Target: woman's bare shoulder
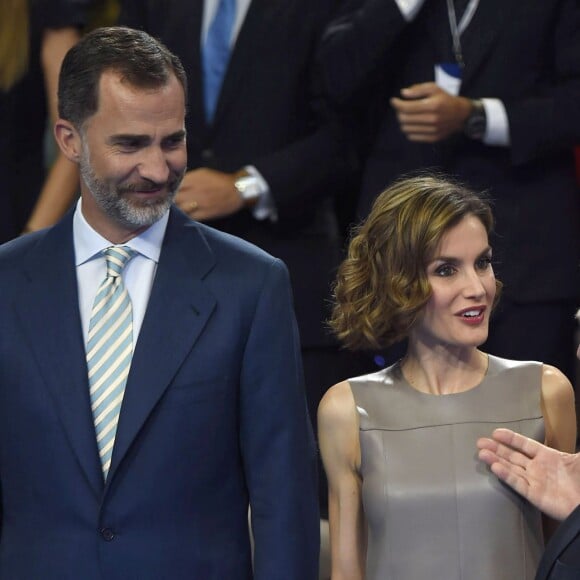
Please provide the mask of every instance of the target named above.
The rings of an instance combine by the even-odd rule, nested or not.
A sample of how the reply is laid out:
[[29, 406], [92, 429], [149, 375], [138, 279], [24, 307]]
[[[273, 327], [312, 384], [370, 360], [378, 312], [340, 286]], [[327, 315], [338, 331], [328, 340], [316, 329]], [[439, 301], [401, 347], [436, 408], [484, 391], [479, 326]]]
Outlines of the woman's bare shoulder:
[[551, 365], [543, 364], [542, 375], [542, 396], [545, 402], [560, 405], [567, 405], [574, 404], [574, 391], [571, 383], [565, 375], [557, 368]]
[[331, 386], [326, 392], [321, 400], [318, 409], [319, 422], [321, 418], [326, 421], [343, 421], [355, 411], [355, 403], [351, 387], [349, 382], [346, 380]]

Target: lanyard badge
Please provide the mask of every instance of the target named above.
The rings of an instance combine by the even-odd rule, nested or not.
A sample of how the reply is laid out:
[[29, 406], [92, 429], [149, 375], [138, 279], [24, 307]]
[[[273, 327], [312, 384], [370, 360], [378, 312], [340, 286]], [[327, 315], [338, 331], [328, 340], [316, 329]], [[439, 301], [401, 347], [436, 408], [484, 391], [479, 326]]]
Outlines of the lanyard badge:
[[461, 36], [471, 21], [479, 3], [479, 0], [470, 0], [459, 23], [457, 21], [455, 8], [453, 0], [447, 0], [447, 4], [448, 18], [451, 32], [455, 62], [439, 63], [435, 65], [435, 81], [437, 85], [448, 93], [455, 96], [459, 95], [461, 85], [462, 73], [464, 66], [464, 62], [461, 44]]

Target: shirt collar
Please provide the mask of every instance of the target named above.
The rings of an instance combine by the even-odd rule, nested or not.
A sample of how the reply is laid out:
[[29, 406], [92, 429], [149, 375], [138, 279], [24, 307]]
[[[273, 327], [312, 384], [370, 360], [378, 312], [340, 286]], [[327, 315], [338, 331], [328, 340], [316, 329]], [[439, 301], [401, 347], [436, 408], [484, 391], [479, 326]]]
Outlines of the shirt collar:
[[[78, 266], [96, 257], [105, 249], [111, 246], [111, 242], [103, 237], [90, 226], [82, 214], [82, 199], [78, 199], [73, 218], [73, 240], [75, 252], [75, 262]], [[161, 248], [169, 217], [169, 210], [161, 218], [140, 234], [123, 245], [128, 246], [143, 256], [158, 264]]]

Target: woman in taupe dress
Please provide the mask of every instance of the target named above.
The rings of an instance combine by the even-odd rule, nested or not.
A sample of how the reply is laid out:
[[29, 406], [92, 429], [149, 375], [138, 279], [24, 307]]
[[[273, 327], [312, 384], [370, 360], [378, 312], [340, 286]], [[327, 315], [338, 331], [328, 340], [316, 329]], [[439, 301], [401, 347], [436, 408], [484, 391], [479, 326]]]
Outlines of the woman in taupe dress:
[[488, 237], [493, 224], [489, 205], [466, 188], [437, 177], [423, 176], [399, 181], [378, 197], [370, 214], [351, 241], [348, 256], [339, 270], [331, 326], [346, 346], [356, 349], [384, 348], [407, 338], [407, 354], [393, 366], [369, 375], [349, 379], [330, 388], [319, 406], [319, 443], [329, 483], [332, 580], [532, 580], [544, 546], [541, 514], [513, 491], [502, 485], [477, 458], [476, 441], [498, 426], [508, 427], [563, 451], [573, 451], [577, 436], [572, 387], [561, 371], [538, 362], [516, 362], [488, 355], [477, 348], [487, 339], [489, 318], [500, 287], [494, 276]]

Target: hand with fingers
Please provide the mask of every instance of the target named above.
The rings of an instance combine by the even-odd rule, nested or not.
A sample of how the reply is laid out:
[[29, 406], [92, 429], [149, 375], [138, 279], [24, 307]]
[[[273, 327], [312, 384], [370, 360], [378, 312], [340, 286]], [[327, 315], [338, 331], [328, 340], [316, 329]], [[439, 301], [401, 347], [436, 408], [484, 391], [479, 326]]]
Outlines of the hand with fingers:
[[465, 97], [452, 95], [446, 92], [433, 82], [415, 84], [401, 90], [401, 98], [394, 97], [389, 101], [395, 110], [400, 127], [410, 141], [432, 143], [440, 141], [455, 133], [461, 132], [472, 107], [471, 101]]
[[560, 520], [565, 519], [580, 503], [580, 454], [571, 454], [558, 451], [512, 431], [508, 429], [496, 429], [490, 438], [480, 438], [477, 442], [480, 459], [490, 466], [493, 473], [547, 515]]
[[244, 203], [235, 185], [237, 174], [226, 173], [207, 168], [199, 168], [187, 172], [174, 201], [180, 209], [198, 221], [204, 221], [228, 216], [238, 212], [244, 207]]

